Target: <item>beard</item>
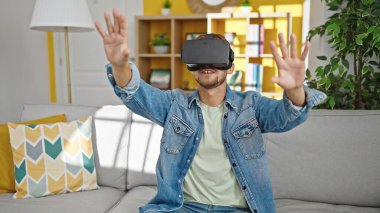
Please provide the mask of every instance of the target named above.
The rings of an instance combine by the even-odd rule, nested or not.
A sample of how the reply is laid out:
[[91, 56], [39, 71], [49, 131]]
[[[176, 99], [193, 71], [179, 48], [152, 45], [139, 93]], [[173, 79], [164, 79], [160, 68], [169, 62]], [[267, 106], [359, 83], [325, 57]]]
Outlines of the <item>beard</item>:
[[226, 74], [225, 76], [220, 78], [219, 77], [213, 78], [215, 79], [205, 80], [205, 79], [200, 77], [199, 75], [196, 79], [196, 80], [200, 86], [201, 86], [206, 89], [212, 89], [217, 87], [222, 84], [226, 81]]

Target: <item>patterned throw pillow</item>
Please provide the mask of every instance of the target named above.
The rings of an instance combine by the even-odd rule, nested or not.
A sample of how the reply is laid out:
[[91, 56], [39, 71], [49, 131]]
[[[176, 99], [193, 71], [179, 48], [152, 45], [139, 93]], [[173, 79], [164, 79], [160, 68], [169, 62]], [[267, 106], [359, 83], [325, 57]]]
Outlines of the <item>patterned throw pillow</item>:
[[[11, 147], [10, 142], [9, 130], [7, 124], [0, 124], [0, 194], [5, 193], [15, 193], [15, 180], [13, 160], [13, 156]], [[60, 122], [67, 122], [65, 114], [56, 115], [33, 120], [24, 122], [21, 124], [42, 124]]]
[[8, 123], [14, 162], [16, 192], [14, 198], [38, 197], [55, 194], [98, 189], [91, 136], [91, 129], [92, 117], [82, 119], [70, 122], [62, 122], [50, 124], [34, 125], [28, 125]]

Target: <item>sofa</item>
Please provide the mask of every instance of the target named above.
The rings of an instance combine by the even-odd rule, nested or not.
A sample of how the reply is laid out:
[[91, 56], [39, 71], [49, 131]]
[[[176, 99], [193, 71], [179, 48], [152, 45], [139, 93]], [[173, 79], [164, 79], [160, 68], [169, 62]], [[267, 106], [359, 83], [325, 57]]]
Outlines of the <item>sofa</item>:
[[[308, 119], [305, 123], [286, 133], [269, 133], [264, 135], [266, 152], [268, 160], [275, 198], [276, 212], [281, 213], [380, 213], [380, 111], [322, 110], [312, 110]], [[133, 113], [122, 105], [96, 107], [68, 105], [24, 105], [20, 121], [24, 121], [46, 116], [65, 113], [69, 121], [91, 115], [93, 119], [92, 135], [98, 184], [100, 188], [96, 190], [55, 195], [38, 198], [13, 199], [11, 194], [0, 194], [0, 213], [18, 213], [31, 212], [42, 213], [51, 212], [55, 213], [64, 212], [96, 212], [129, 213], [138, 212], [138, 207], [149, 201], [156, 194], [155, 164], [158, 157], [162, 128], [146, 119]]]

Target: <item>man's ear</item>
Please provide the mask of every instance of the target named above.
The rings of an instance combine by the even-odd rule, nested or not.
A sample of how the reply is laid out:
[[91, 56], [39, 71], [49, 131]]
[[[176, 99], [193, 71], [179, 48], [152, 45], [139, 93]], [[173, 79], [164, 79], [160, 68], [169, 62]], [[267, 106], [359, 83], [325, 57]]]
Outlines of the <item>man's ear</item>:
[[233, 73], [235, 69], [235, 65], [233, 64], [230, 69], [227, 70], [227, 74], [232, 74]]

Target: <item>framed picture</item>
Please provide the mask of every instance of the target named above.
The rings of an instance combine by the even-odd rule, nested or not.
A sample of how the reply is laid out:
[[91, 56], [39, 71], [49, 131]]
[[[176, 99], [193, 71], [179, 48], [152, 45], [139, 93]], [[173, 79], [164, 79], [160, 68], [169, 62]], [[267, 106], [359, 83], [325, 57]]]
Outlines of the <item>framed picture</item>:
[[200, 35], [205, 34], [207, 33], [199, 32], [195, 32], [193, 33], [186, 33], [186, 40], [191, 40], [195, 39]]
[[157, 88], [167, 90], [165, 89], [170, 89], [170, 83], [171, 73], [170, 69], [153, 69], [155, 70], [151, 70], [150, 78], [149, 81], [150, 85]]

